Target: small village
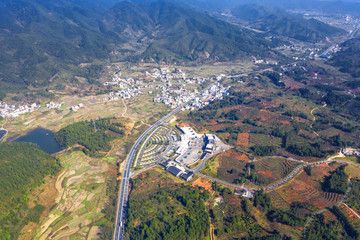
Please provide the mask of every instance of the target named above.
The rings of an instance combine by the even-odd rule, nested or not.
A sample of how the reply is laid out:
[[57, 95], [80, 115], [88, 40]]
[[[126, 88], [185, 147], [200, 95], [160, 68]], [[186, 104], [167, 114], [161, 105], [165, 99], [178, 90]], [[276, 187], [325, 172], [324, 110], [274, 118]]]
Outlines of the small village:
[[[146, 94], [152, 97], [153, 103], [162, 103], [174, 109], [193, 99], [192, 105], [186, 106], [186, 110], [191, 110], [203, 108], [213, 101], [220, 99], [229, 94], [230, 87], [225, 87], [218, 82], [226, 75], [221, 74], [206, 78], [200, 78], [187, 75], [180, 69], [158, 68], [154, 68], [150, 73], [146, 71], [145, 75], [152, 80], [137, 80], [131, 77], [122, 77], [122, 73], [116, 73], [112, 75], [110, 82], [104, 82], [103, 86], [113, 89], [106, 95], [101, 98], [103, 102], [113, 101], [121, 99], [129, 99]], [[0, 102], [0, 116], [4, 118], [15, 118], [23, 114], [34, 111], [42, 107], [50, 109], [61, 109], [64, 104], [51, 101], [43, 105], [37, 103], [29, 104], [19, 104]], [[76, 112], [85, 107], [86, 103], [78, 103], [67, 108], [72, 112]], [[206, 83], [211, 81], [216, 81], [199, 94], [199, 85]]]
[[[154, 95], [153, 102], [158, 103], [162, 103], [169, 106], [171, 108], [175, 108], [193, 99], [195, 100], [193, 106], [186, 109], [203, 108], [211, 102], [218, 99], [222, 99], [225, 94], [228, 94], [229, 87], [224, 87], [217, 82], [199, 96], [198, 97], [199, 91], [197, 88], [191, 90], [187, 88], [188, 85], [195, 84], [199, 85], [207, 82], [211, 80], [211, 78], [186, 77], [186, 74], [178, 68], [171, 72], [169, 68], [161, 68], [159, 69], [155, 69], [150, 73], [146, 71], [146, 76], [153, 78], [148, 84], [141, 80], [136, 80], [130, 77], [121, 77], [121, 73], [114, 74], [111, 82], [106, 82], [102, 84], [106, 86], [118, 87], [118, 90], [110, 92], [107, 97], [103, 97], [103, 102], [121, 99], [128, 99], [145, 94]], [[221, 74], [213, 77], [213, 79], [220, 80], [226, 75]]]
[[31, 104], [24, 104], [16, 105], [14, 104], [0, 103], [0, 116], [4, 118], [10, 118], [8, 117], [14, 118], [18, 117], [18, 116], [26, 113], [35, 111], [37, 109], [41, 107], [39, 105], [35, 103]]

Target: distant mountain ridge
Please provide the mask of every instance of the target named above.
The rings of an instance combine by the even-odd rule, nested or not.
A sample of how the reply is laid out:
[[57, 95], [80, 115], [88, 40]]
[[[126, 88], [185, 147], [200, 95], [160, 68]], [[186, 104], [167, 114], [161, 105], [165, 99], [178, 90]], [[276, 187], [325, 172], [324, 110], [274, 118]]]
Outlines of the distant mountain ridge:
[[[217, 19], [205, 13], [200, 13], [184, 5], [161, 1], [146, 4], [142, 4], [126, 1], [119, 2], [110, 9], [107, 1], [85, 0], [2, 0], [0, 4], [0, 98], [8, 91], [16, 91], [30, 87], [35, 88], [43, 88], [52, 82], [77, 81], [73, 76], [80, 76], [88, 79], [97, 77], [102, 67], [96, 64], [100, 62], [121, 61], [198, 61], [223, 61], [236, 59], [248, 55], [266, 55], [272, 46], [276, 46], [276, 42], [266, 40], [264, 36], [238, 27]], [[96, 63], [88, 67], [78, 67], [80, 63]], [[124, 44], [133, 48], [123, 48]], [[112, 56], [113, 52], [120, 53]]]
[[339, 34], [344, 34], [347, 32], [314, 19], [306, 19], [300, 16], [288, 13], [283, 10], [270, 8], [253, 4], [244, 4], [232, 9], [232, 13], [235, 17], [248, 21], [251, 27], [265, 32], [288, 37], [307, 42], [317, 42], [323, 40], [327, 37], [333, 36]]
[[208, 59], [224, 61], [233, 59], [248, 54], [264, 54], [271, 46], [275, 46], [275, 43], [264, 39], [264, 36], [245, 29], [241, 29], [235, 26], [205, 14], [203, 14], [168, 1], [157, 1], [146, 5], [129, 2], [121, 2], [117, 4], [105, 14], [104, 21], [108, 28], [115, 32], [120, 36], [140, 38], [145, 43], [149, 44], [145, 52], [139, 56], [142, 60], [166, 61], [177, 60], [188, 61], [203, 60]]

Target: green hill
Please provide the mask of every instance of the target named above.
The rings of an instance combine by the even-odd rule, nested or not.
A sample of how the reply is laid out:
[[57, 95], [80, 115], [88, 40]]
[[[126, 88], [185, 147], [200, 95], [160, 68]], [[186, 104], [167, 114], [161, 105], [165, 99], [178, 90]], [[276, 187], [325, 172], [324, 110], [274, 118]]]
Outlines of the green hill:
[[29, 86], [36, 87], [48, 86], [50, 80], [57, 72], [64, 71], [73, 73], [79, 70], [77, 66], [83, 62], [91, 62], [95, 59], [107, 59], [111, 41], [105, 34], [99, 34], [99, 30], [97, 17], [101, 17], [101, 11], [90, 6], [82, 5], [69, 1], [64, 0], [56, 1], [47, 1], [39, 0], [35, 1], [25, 0], [17, 0], [13, 1], [5, 0], [0, 5], [0, 89], [14, 91], [26, 88]]
[[31, 143], [4, 143], [0, 145], [0, 177], [0, 239], [17, 239], [17, 238], [22, 227], [30, 221], [34, 222], [39, 221], [39, 218], [43, 210], [43, 207], [39, 205], [32, 209], [28, 209], [27, 203], [29, 191], [43, 183], [44, 177], [50, 174], [55, 174], [60, 169], [59, 164], [55, 158], [42, 151], [35, 145]]
[[265, 55], [270, 47], [276, 45], [276, 43], [265, 40], [264, 36], [238, 27], [217, 19], [206, 14], [197, 12], [191, 9], [165, 1], [159, 1], [146, 5], [127, 2], [122, 2], [114, 6], [105, 16], [105, 23], [107, 23], [108, 28], [120, 35], [140, 38], [143, 43], [148, 44], [147, 50], [138, 57], [144, 60], [163, 61], [172, 61], [181, 60], [186, 61], [219, 60], [221, 61], [234, 59], [243, 56], [252, 54]]
[[360, 38], [354, 38], [344, 42], [341, 46], [341, 51], [335, 53], [332, 59], [328, 61], [329, 64], [334, 66], [340, 68], [340, 71], [351, 74], [354, 77], [360, 77]]
[[232, 10], [232, 14], [238, 18], [247, 21], [250, 25], [252, 27], [259, 30], [273, 34], [284, 36], [307, 42], [317, 42], [323, 40], [327, 37], [345, 33], [345, 31], [329, 25], [314, 19], [306, 19], [300, 16], [288, 13], [283, 10], [269, 8], [252, 4], [245, 4], [247, 5], [242, 5]]

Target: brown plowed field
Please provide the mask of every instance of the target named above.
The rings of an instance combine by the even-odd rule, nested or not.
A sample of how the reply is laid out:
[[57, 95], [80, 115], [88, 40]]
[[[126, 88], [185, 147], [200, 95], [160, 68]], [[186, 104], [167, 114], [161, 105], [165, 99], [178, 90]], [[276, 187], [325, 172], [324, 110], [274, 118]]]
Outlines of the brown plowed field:
[[242, 146], [248, 147], [249, 146], [249, 142], [250, 134], [248, 133], [239, 133], [238, 136], [237, 141], [237, 145]]
[[192, 186], [197, 187], [202, 187], [206, 189], [206, 190], [211, 192], [213, 191], [212, 188], [212, 183], [208, 180], [203, 178], [199, 178], [193, 182], [192, 185]]
[[220, 156], [229, 157], [234, 159], [237, 160], [246, 162], [250, 162], [250, 160], [248, 156], [240, 152], [235, 150], [236, 149], [231, 149], [225, 152], [220, 154]]

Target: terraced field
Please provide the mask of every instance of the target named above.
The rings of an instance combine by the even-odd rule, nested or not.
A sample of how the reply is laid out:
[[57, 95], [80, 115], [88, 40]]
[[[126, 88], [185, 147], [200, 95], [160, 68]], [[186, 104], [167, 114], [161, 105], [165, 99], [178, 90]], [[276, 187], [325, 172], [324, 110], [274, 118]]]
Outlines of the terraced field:
[[360, 230], [360, 219], [357, 215], [352, 212], [350, 208], [344, 204], [341, 204], [340, 207], [339, 207], [342, 212], [347, 216], [350, 221], [359, 232]]
[[266, 158], [261, 160], [254, 163], [255, 165], [256, 173], [260, 178], [262, 181], [262, 185], [266, 186], [271, 184], [282, 179], [292, 172], [299, 164], [298, 162], [292, 161], [287, 160], [283, 158], [276, 157], [274, 158]]
[[64, 169], [57, 179], [55, 186], [59, 194], [56, 200], [56, 205], [53, 206], [48, 216], [34, 234], [34, 239], [42, 240], [49, 239], [91, 239], [96, 238], [99, 231], [99, 225], [104, 219], [104, 213], [101, 212], [108, 200], [106, 194], [106, 180], [109, 174], [110, 161], [99, 159], [94, 159], [87, 156], [82, 152], [74, 152], [70, 154], [64, 153], [59, 156]]
[[344, 195], [340, 194], [325, 192], [322, 191], [319, 183], [312, 181], [310, 177], [308, 177], [306, 173], [302, 172], [301, 174], [288, 184], [276, 190], [275, 190], [286, 202], [290, 204], [297, 201], [300, 202], [304, 202], [309, 203], [319, 208], [331, 207], [339, 203], [343, 199]]
[[278, 209], [289, 209], [290, 204], [285, 200], [282, 197], [277, 191], [272, 191], [268, 193], [271, 198], [271, 202], [274, 207]]

